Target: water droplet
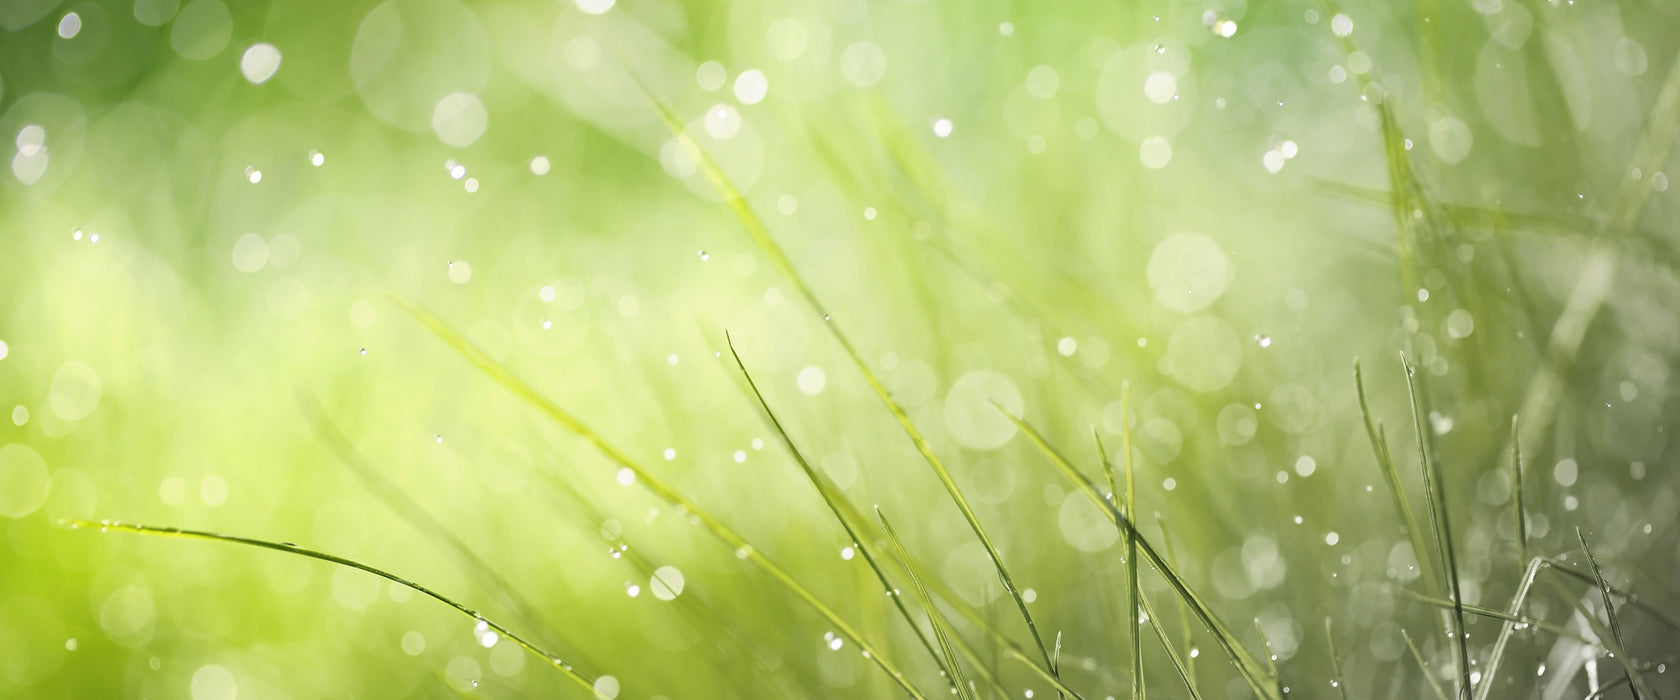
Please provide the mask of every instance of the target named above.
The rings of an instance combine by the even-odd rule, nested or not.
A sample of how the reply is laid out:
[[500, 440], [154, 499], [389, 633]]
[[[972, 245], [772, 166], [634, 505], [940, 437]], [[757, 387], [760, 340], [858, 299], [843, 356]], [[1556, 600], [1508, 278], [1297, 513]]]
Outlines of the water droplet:
[[361, 356], [366, 356], [368, 353], [367, 349], [365, 347], [361, 348], [360, 348], [359, 352]]
[[258, 184], [262, 179], [262, 172], [253, 166], [248, 166], [245, 170], [245, 174], [248, 180], [252, 184]]
[[444, 440], [440, 434], [434, 434], [434, 440], [436, 444], [442, 444]]
[[704, 262], [709, 260], [709, 254], [704, 250], [698, 250], [698, 256], [701, 261]]
[[1254, 337], [1254, 341], [1260, 348], [1266, 348], [1270, 346], [1272, 341], [1270, 337], [1260, 334], [1256, 334]]

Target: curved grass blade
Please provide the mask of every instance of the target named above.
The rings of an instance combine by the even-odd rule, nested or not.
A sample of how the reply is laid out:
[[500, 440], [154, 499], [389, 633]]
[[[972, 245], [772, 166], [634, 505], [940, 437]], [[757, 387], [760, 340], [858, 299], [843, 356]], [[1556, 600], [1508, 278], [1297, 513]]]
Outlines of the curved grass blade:
[[[329, 418], [318, 401], [300, 391], [296, 396], [297, 402], [320, 436], [342, 464], [377, 498], [423, 536], [442, 543], [457, 562], [457, 568], [474, 579], [476, 584], [491, 595], [510, 612], [529, 624], [541, 619], [536, 612], [536, 607], [518, 593], [517, 589], [490, 564], [433, 515], [373, 467]], [[578, 645], [567, 642], [562, 638], [564, 645], [577, 649]], [[555, 640], [544, 640], [551, 646]]]
[[903, 409], [891, 395], [817, 297], [740, 193], [706, 152], [686, 132], [686, 128], [673, 111], [638, 82], [640, 88], [672, 135], [701, 168], [710, 183], [726, 203], [746, 233], [821, 320], [933, 471], [986, 551], [1023, 619], [1042, 658], [1052, 675], [1059, 677], [1043, 640], [1021, 594], [995, 546], [948, 470]]
[[1576, 528], [1576, 533], [1586, 555], [1587, 559], [1603, 601], [1605, 614], [1611, 634], [1617, 647], [1617, 656], [1625, 668], [1628, 675], [1634, 700], [1641, 700], [1642, 696], [1655, 696], [1638, 673], [1637, 665], [1627, 658], [1626, 644], [1616, 612], [1609, 587], [1597, 562], [1588, 545], [1580, 528]]
[[75, 529], [98, 529], [102, 532], [111, 531], [143, 535], [237, 544], [302, 556], [365, 572], [405, 587], [438, 601], [482, 623], [501, 637], [511, 641], [524, 650], [543, 659], [558, 669], [568, 678], [597, 697], [602, 697], [594, 689], [593, 684], [557, 655], [543, 650], [521, 636], [460, 603], [429, 588], [380, 569], [345, 558], [288, 544], [203, 531], [166, 527], [159, 527], [108, 521], [93, 521], [61, 519], [58, 524]]
[[1414, 552], [1414, 559], [1418, 562], [1420, 576], [1432, 592], [1439, 594], [1439, 582], [1433, 570], [1432, 560], [1428, 557], [1422, 530], [1411, 507], [1397, 466], [1392, 457], [1381, 424], [1373, 421], [1367, 403], [1360, 360], [1356, 357], [1353, 364], [1353, 371], [1360, 412], [1366, 432], [1376, 459]]
[[1266, 662], [1269, 675], [1272, 681], [1279, 682], [1281, 677], [1276, 661], [1276, 655], [1272, 652], [1272, 648], [1260, 620], [1257, 616], [1253, 621], [1255, 630], [1261, 641], [1263, 650], [1263, 656]]
[[1453, 604], [1452, 608], [1454, 624], [1451, 633], [1458, 655], [1459, 683], [1456, 696], [1468, 699], [1471, 689], [1469, 656], [1462, 594], [1460, 588], [1445, 491], [1441, 484], [1439, 465], [1429, 458], [1425, 440], [1425, 427], [1418, 401], [1413, 367], [1401, 355], [1401, 362], [1406, 375], [1412, 418], [1417, 437], [1418, 455], [1425, 485], [1425, 495], [1438, 550], [1448, 577], [1447, 582]]
[[[825, 480], [821, 479], [792, 439], [770, 406], [746, 368], [726, 330], [725, 341], [738, 370], [772, 428], [781, 439], [796, 463], [811, 483], [877, 579], [896, 608], [919, 642], [952, 683], [958, 683], [960, 671], [947, 665], [954, 661], [949, 653], [942, 655], [933, 649], [887, 576], [878, 563], [866, 538], [861, 536], [842, 512], [837, 502], [838, 492], [827, 487]], [[920, 591], [921, 584], [912, 570], [910, 576]], [[966, 694], [967, 688], [958, 691], [959, 695]], [[906, 562], [909, 557], [900, 555]]]
[[1022, 431], [1059, 471], [1112, 521], [1125, 535], [1135, 540], [1140, 551], [1210, 632], [1250, 689], [1258, 696], [1270, 700], [1282, 700], [1279, 686], [1270, 680], [1260, 661], [1249, 652], [1230, 629], [1135, 527], [1134, 523], [1111, 502], [1102, 496], [1095, 485], [1058, 451], [1033, 427], [994, 402], [997, 409]]
[[1423, 676], [1439, 700], [1448, 700], [1446, 692], [1439, 683], [1408, 632], [1402, 628], [1401, 632], [1411, 656], [1420, 668]]
[[[1522, 615], [1476, 605], [1465, 605], [1464, 609], [1467, 614], [1488, 619], [1499, 620], [1515, 627], [1519, 625], [1545, 631], [1589, 645], [1596, 645], [1595, 641], [1563, 626]], [[1431, 606], [1443, 611], [1450, 611], [1453, 607], [1451, 601], [1420, 594], [1398, 587], [1388, 586], [1386, 588], [1396, 596]]]
[[[921, 582], [920, 578], [911, 573], [909, 577], [918, 600], [928, 612], [928, 618], [944, 658], [944, 666], [957, 696], [962, 700], [967, 700], [971, 697], [968, 685], [962, 674], [961, 665], [955, 657], [944, 622], [935, 612], [934, 602]], [[899, 558], [907, 560], [908, 556], [899, 538], [881, 509], [876, 506], [876, 514], [893, 549]]]
[[[875, 541], [877, 534], [839, 487], [820, 471], [810, 466], [809, 461], [785, 433], [742, 366], [742, 372], [778, 434], [824, 499], [877, 574], [886, 590], [895, 590], [879, 564], [883, 562], [898, 565], [906, 575], [920, 578], [933, 593], [986, 634], [996, 646], [1012, 659], [1021, 663], [1060, 692], [1077, 700], [1082, 700], [1082, 696], [1053, 675], [999, 631], [952, 590], [926, 572], [931, 570], [910, 555], [900, 560], [875, 558], [864, 542]], [[968, 658], [982, 678], [1004, 696], [1009, 695], [975, 649], [960, 635], [952, 635], [956, 646]], [[924, 646], [937, 661], [939, 657], [925, 637], [918, 635]], [[906, 607], [900, 611], [913, 629], [919, 629]], [[726, 340], [739, 367], [740, 360], [726, 332]], [[901, 597], [893, 595], [894, 602], [902, 608]]]
[[783, 569], [722, 522], [676, 491], [570, 413], [551, 401], [432, 314], [400, 296], [387, 294], [390, 299], [487, 376], [558, 424], [591, 444], [610, 461], [632, 472], [638, 483], [665, 501], [684, 508], [705, 528], [804, 602], [869, 655], [869, 659], [915, 699], [926, 700], [924, 695], [858, 631]]
[[1330, 662], [1332, 677], [1332, 685], [1337, 689], [1339, 697], [1343, 700], [1347, 700], [1347, 694], [1340, 664], [1339, 652], [1335, 643], [1331, 618], [1325, 617], [1325, 626], [1326, 642], [1330, 656]]

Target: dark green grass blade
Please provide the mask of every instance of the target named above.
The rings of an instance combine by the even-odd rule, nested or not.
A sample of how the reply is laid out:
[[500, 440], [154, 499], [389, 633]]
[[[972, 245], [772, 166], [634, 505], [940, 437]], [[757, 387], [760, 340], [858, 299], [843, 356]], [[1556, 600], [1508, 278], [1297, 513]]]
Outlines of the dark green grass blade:
[[[948, 666], [950, 655], [936, 652], [924, 635], [893, 585], [878, 563], [867, 538], [860, 535], [842, 511], [837, 501], [844, 496], [828, 487], [826, 480], [818, 478], [817, 474], [777, 417], [746, 368], [727, 331], [725, 331], [726, 344], [739, 372], [770, 425], [845, 532], [848, 538], [872, 571], [904, 621], [929, 655], [953, 683], [957, 682], [959, 671]], [[966, 693], [967, 689], [960, 689], [959, 694]], [[911, 579], [917, 580], [912, 570]]]
[[676, 491], [570, 413], [558, 406], [432, 314], [400, 296], [388, 295], [391, 300], [490, 378], [561, 426], [589, 443], [611, 462], [632, 471], [637, 482], [663, 500], [686, 509], [704, 528], [723, 541], [816, 611], [840, 633], [869, 654], [869, 659], [914, 698], [927, 700], [902, 672], [855, 628], [790, 574], [722, 522]]
[[1255, 695], [1270, 700], [1282, 700], [1278, 686], [1269, 679], [1264, 666], [1242, 644], [1240, 640], [1203, 599], [1140, 533], [1130, 519], [1100, 493], [1097, 487], [1057, 450], [1032, 426], [997, 405], [998, 410], [1011, 420], [1065, 477], [1122, 530], [1122, 534], [1135, 540], [1140, 551], [1215, 638], [1216, 642]]
[[1402, 635], [1411, 656], [1418, 666], [1424, 678], [1439, 700], [1448, 700], [1446, 692], [1439, 683], [1408, 632], [1402, 629]]
[[341, 557], [288, 544], [202, 531], [121, 523], [109, 521], [59, 520], [60, 525], [78, 529], [98, 529], [102, 532], [113, 531], [143, 535], [237, 544], [302, 556], [365, 572], [405, 587], [438, 601], [484, 624], [503, 638], [510, 640], [526, 651], [541, 658], [555, 667], [576, 684], [594, 694], [593, 684], [558, 656], [540, 648], [521, 636], [460, 603], [422, 585], [374, 567]]
[[[936, 614], [934, 602], [919, 578], [912, 572], [909, 576], [918, 600], [928, 612], [928, 618], [944, 659], [944, 666], [956, 695], [963, 700], [970, 698], [970, 690], [961, 670], [961, 665], [956, 658], [946, 629], [946, 625], [940, 616]], [[902, 559], [908, 560], [907, 553], [883, 511], [877, 506], [876, 514], [895, 553]]]
[[1441, 556], [1453, 605], [1453, 625], [1451, 633], [1458, 655], [1459, 684], [1456, 695], [1461, 698], [1468, 698], [1471, 690], [1469, 654], [1463, 604], [1446, 496], [1438, 464], [1429, 458], [1424, 435], [1426, 429], [1418, 402], [1413, 368], [1402, 355], [1401, 362], [1406, 375], [1414, 426], [1417, 436], [1418, 456], [1425, 483], [1425, 495], [1438, 551]]
[[1521, 561], [1529, 561], [1527, 523], [1525, 501], [1523, 486], [1523, 467], [1520, 440], [1520, 424], [1518, 416], [1513, 415], [1511, 441], [1513, 461], [1513, 492], [1515, 528]]
[[1146, 596], [1140, 594], [1139, 601], [1151, 626], [1166, 652], [1175, 670], [1184, 684], [1189, 695], [1192, 700], [1200, 700], [1201, 696], [1194, 681], [1192, 673], [1185, 660], [1175, 649], [1165, 628], [1159, 621], [1152, 605]]
[[690, 156], [700, 165], [708, 180], [726, 203], [745, 232], [778, 271], [795, 289], [822, 322], [933, 471], [986, 551], [1017, 608], [1045, 664], [1052, 674], [1059, 677], [1046, 646], [1020, 592], [993, 542], [940, 458], [934, 452], [906, 412], [890, 394], [800, 274], [740, 193], [706, 152], [687, 135], [685, 126], [672, 110], [637, 83], [672, 135]]
[[1353, 370], [1360, 411], [1365, 429], [1380, 470], [1393, 500], [1395, 509], [1405, 528], [1419, 568], [1420, 577], [1432, 592], [1440, 594], [1440, 584], [1434, 573], [1434, 568], [1423, 538], [1423, 532], [1411, 507], [1398, 468], [1391, 455], [1381, 424], [1373, 421], [1367, 404], [1360, 361], [1356, 358], [1353, 364]]
[[1339, 697], [1343, 700], [1348, 700], [1340, 662], [1340, 655], [1334, 639], [1332, 620], [1326, 616], [1325, 623], [1326, 642], [1329, 656], [1332, 678], [1332, 684], [1337, 690]]
[[1576, 533], [1588, 560], [1589, 565], [1603, 601], [1605, 614], [1611, 634], [1617, 647], [1617, 655], [1628, 673], [1634, 700], [1641, 700], [1644, 696], [1655, 696], [1642, 680], [1636, 665], [1627, 656], [1627, 647], [1615, 609], [1610, 589], [1596, 560], [1581, 530], [1576, 527]]

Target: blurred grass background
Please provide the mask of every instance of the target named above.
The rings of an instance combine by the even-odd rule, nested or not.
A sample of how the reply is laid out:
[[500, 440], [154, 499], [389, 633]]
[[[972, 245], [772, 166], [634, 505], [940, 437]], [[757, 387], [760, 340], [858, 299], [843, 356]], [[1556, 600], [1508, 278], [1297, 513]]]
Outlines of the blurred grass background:
[[[1022, 415], [1099, 480], [1092, 427], [1123, 464], [1121, 386], [1128, 386], [1141, 530], [1170, 537], [1178, 568], [1255, 652], [1274, 657], [1290, 697], [1422, 698], [1457, 675], [1439, 611], [1395, 590], [1427, 591], [1360, 419], [1350, 367], [1357, 356], [1418, 517], [1424, 497], [1400, 352], [1416, 365], [1428, 449], [1442, 467], [1466, 603], [1505, 609], [1523, 569], [1511, 508], [1510, 417], [1522, 413], [1530, 552], [1580, 562], [1579, 526], [1614, 586], [1673, 618], [1680, 613], [1680, 494], [1672, 465], [1680, 336], [1674, 106], [1680, 6], [1662, 2], [1258, 2], [524, 1], [0, 0], [0, 129], [13, 153], [0, 197], [0, 697], [586, 697], [513, 644], [485, 645], [470, 619], [374, 577], [281, 553], [63, 529], [66, 517], [171, 525], [298, 543], [418, 580], [533, 638], [617, 697], [886, 697], [897, 689], [821, 618], [580, 440], [516, 400], [386, 299], [387, 289], [430, 310], [789, 570], [932, 693], [944, 684], [746, 391], [723, 341], [724, 328], [800, 450], [857, 504], [887, 512], [910, 554], [1026, 649], [1033, 645], [978, 540], [841, 348], [738, 223], [637, 85], [670, 106], [736, 187], [956, 478], [1025, 594], [1042, 635], [1060, 638], [1063, 680], [1090, 699], [1132, 692], [1124, 549], [1117, 532], [989, 403]], [[1515, 637], [1492, 697], [1583, 697], [1623, 673], [1574, 604], [1601, 611], [1595, 588], [1574, 582], [1537, 591], [1522, 610], [1587, 640], [1529, 627]], [[1679, 694], [1680, 632], [1640, 609], [1618, 607], [1628, 648], [1653, 689]], [[1250, 694], [1200, 629], [1186, 646], [1204, 698]], [[1145, 633], [1144, 672], [1152, 696], [1186, 696], [1166, 656]], [[1019, 663], [991, 664], [1013, 698], [1055, 692]], [[1147, 570], [1141, 586], [1177, 634], [1172, 592]], [[1471, 617], [1470, 652], [1484, 664], [1500, 622]], [[1331, 620], [1342, 677], [1333, 687], [1324, 619]], [[982, 653], [995, 645], [959, 624]]]

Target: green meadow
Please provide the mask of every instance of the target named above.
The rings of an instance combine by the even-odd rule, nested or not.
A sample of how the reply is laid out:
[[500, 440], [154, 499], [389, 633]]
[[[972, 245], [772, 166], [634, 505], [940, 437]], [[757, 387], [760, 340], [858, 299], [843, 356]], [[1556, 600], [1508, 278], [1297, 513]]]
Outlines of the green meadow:
[[0, 377], [0, 698], [417, 698], [1502, 699], [1680, 698], [1680, 181], [1680, 15], [1680, 4], [1659, 0], [1122, 0], [1107, 3], [926, 0], [0, 0]]

